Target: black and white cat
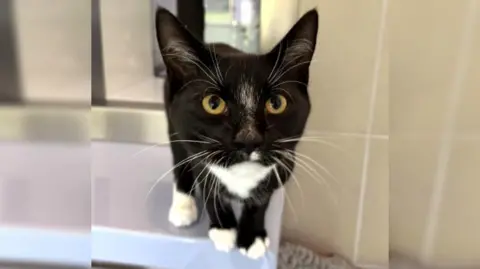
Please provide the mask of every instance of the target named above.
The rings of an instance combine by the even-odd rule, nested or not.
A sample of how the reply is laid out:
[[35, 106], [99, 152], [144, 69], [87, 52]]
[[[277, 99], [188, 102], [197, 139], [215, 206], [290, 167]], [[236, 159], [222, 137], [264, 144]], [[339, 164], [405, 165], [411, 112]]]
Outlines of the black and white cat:
[[[200, 189], [210, 221], [209, 236], [218, 250], [231, 251], [236, 245], [244, 255], [254, 259], [262, 257], [270, 244], [264, 225], [265, 213], [273, 192], [287, 183], [294, 166], [295, 150], [298, 139], [302, 136], [310, 111], [310, 102], [308, 92], [309, 68], [315, 48], [318, 24], [317, 10], [308, 11], [270, 52], [258, 55], [248, 54], [224, 44], [204, 44], [196, 39], [171, 13], [164, 9], [158, 9], [156, 15], [157, 39], [168, 74], [165, 89], [165, 105], [174, 163], [175, 187], [169, 217], [170, 222], [177, 227], [187, 226], [197, 221], [198, 213], [194, 197], [194, 189]], [[230, 204], [232, 200], [241, 201], [243, 206], [240, 218], [236, 218]]]

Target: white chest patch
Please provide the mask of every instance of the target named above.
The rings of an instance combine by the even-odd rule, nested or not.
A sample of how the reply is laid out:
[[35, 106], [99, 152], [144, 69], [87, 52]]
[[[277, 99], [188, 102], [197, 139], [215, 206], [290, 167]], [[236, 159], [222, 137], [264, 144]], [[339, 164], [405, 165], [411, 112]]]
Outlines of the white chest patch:
[[274, 168], [274, 165], [270, 166], [264, 166], [255, 162], [247, 161], [242, 163], [236, 164], [227, 168], [216, 165], [210, 165], [209, 167], [210, 171], [214, 174], [227, 189], [230, 192], [244, 199], [249, 197], [251, 190], [258, 186]]

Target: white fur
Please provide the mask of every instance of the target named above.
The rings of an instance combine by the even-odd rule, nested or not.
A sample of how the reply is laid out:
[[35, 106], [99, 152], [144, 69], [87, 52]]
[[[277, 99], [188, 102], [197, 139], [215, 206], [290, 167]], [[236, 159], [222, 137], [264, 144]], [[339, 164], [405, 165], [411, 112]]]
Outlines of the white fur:
[[274, 169], [274, 165], [268, 167], [252, 161], [242, 162], [243, 163], [236, 164], [227, 168], [216, 165], [209, 165], [210, 170], [220, 181], [227, 189], [230, 192], [244, 199], [249, 198], [251, 190], [258, 186], [259, 183], [264, 180], [269, 173]]
[[179, 227], [184, 227], [190, 225], [197, 220], [198, 216], [198, 212], [195, 200], [192, 196], [186, 194], [178, 191], [174, 185], [173, 194], [172, 205], [169, 212], [169, 220], [174, 226]]
[[169, 57], [177, 57], [177, 60], [182, 61], [189, 63], [198, 63], [199, 61], [198, 57], [195, 54], [190, 47], [187, 46], [181, 42], [177, 41], [173, 40], [175, 41], [170, 41], [166, 47], [164, 49], [165, 54]]
[[216, 249], [220, 251], [226, 252], [230, 252], [235, 246], [236, 240], [236, 230], [234, 229], [220, 229], [212, 228], [214, 229], [210, 229], [208, 235], [210, 239], [214, 244]]
[[251, 153], [250, 156], [250, 160], [253, 161], [258, 161], [260, 158], [260, 154], [257, 152], [255, 151]]
[[244, 75], [241, 80], [241, 82], [239, 90], [240, 95], [239, 96], [239, 102], [243, 105], [246, 110], [248, 114], [253, 114], [257, 105], [257, 103], [254, 96], [254, 89], [251, 82]]
[[264, 256], [267, 251], [270, 244], [270, 242], [268, 238], [267, 237], [264, 241], [261, 237], [257, 237], [254, 242], [248, 249], [248, 250], [244, 248], [240, 249], [240, 253], [252, 259], [258, 259]]
[[313, 53], [313, 43], [310, 41], [306, 39], [297, 39], [288, 47], [287, 48], [285, 53], [284, 60], [285, 64], [293, 65], [295, 64], [294, 62], [303, 57], [309, 53]]

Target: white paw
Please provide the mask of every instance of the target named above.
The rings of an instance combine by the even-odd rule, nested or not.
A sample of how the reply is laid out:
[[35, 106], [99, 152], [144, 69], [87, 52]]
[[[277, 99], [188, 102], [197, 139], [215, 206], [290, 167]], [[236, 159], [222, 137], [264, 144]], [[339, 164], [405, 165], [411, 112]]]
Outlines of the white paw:
[[240, 253], [252, 259], [258, 259], [264, 256], [268, 249], [270, 242], [268, 238], [263, 239], [259, 237], [257, 237], [253, 243], [248, 249], [248, 250], [244, 248], [240, 249]]
[[236, 237], [236, 230], [234, 229], [220, 229], [212, 228], [211, 230], [210, 228], [208, 235], [210, 239], [214, 244], [216, 249], [223, 252], [229, 252], [235, 247]]
[[194, 198], [186, 196], [179, 199], [175, 200], [172, 205], [169, 212], [169, 220], [174, 226], [179, 227], [183, 227], [188, 226], [195, 222], [198, 217], [198, 213], [196, 204]]

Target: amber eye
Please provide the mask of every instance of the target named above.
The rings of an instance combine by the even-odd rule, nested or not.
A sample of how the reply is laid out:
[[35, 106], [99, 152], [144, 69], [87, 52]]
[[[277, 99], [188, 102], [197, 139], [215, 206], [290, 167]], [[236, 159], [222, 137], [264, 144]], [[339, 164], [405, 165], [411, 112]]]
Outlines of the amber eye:
[[285, 97], [281, 95], [276, 95], [267, 100], [266, 105], [266, 109], [268, 113], [273, 114], [279, 114], [283, 113], [286, 109], [287, 105], [287, 101]]
[[218, 115], [224, 113], [226, 109], [226, 104], [224, 100], [220, 97], [217, 95], [208, 95], [204, 97], [202, 101], [202, 105], [205, 111], [210, 114], [214, 115]]

